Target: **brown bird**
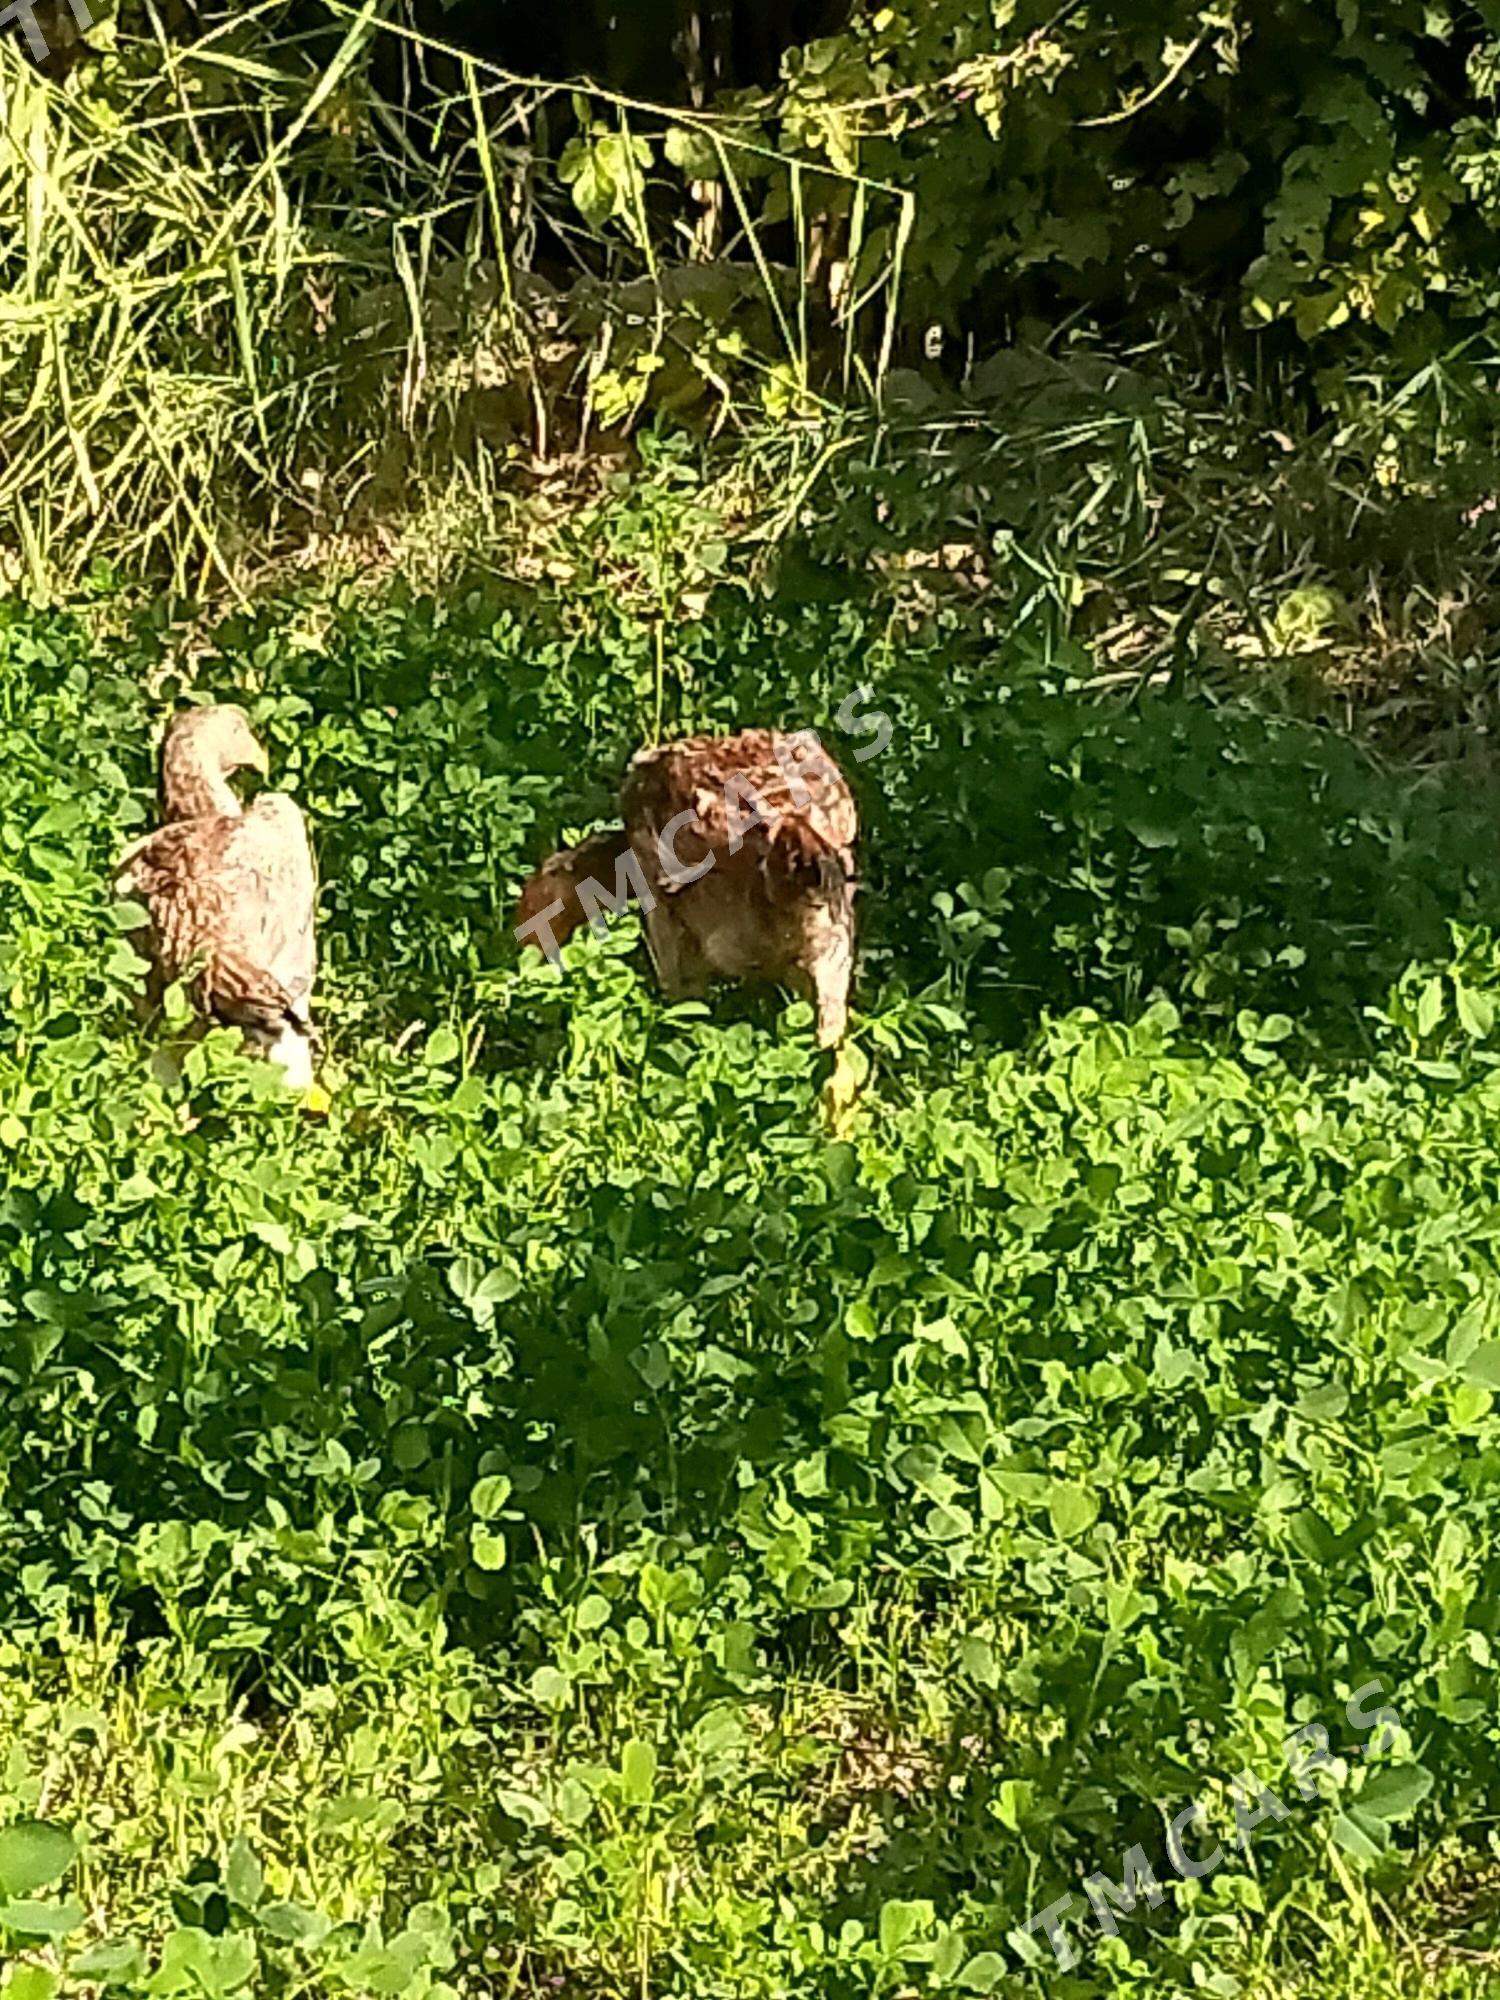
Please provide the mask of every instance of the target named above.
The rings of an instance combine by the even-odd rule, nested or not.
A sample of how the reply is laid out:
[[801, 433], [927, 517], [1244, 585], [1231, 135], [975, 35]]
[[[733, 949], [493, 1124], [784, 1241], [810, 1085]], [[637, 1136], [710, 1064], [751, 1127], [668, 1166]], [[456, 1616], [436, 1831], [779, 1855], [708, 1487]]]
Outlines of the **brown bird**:
[[314, 866], [303, 816], [290, 797], [264, 793], [246, 809], [229, 781], [238, 770], [268, 771], [266, 754], [237, 706], [193, 708], [176, 716], [167, 730], [161, 761], [162, 827], [132, 844], [119, 861], [116, 895], [145, 906], [150, 924], [132, 937], [150, 964], [147, 1004], [158, 1005], [168, 984], [195, 974], [195, 1000], [205, 1018], [242, 1029], [248, 1044], [279, 1065], [292, 1088], [312, 1089], [315, 1031], [309, 1009], [316, 967]]
[[728, 737], [694, 737], [638, 753], [620, 788], [624, 823], [549, 858], [524, 886], [515, 919], [518, 935], [551, 955], [584, 922], [602, 923], [603, 912], [639, 900], [658, 979], [671, 1000], [700, 996], [713, 978], [778, 980], [815, 1001], [820, 1044], [838, 1044], [846, 1029], [854, 937], [856, 807], [843, 775], [814, 735], [752, 730]]

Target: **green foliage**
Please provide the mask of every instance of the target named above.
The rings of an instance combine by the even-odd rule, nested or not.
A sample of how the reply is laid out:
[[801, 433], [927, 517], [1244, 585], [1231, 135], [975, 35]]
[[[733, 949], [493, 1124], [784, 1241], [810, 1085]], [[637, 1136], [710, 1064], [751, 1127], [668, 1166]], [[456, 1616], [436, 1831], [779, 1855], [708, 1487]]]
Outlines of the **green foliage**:
[[[531, 84], [424, 49], [389, 89], [396, 25], [273, 7], [184, 28], [127, 5], [62, 89], [0, 51], [1, 500], [14, 576], [91, 575], [92, 621], [0, 611], [0, 1995], [580, 1995], [1243, 1994], [1285, 2000], [1477, 1994], [1494, 1945], [1497, 1594], [1500, 831], [1469, 754], [1495, 719], [1490, 653], [1495, 22], [1435, 6], [1076, 7], [897, 1], [788, 56], [782, 88], [695, 113]], [[744, 992], [670, 1009], [653, 992], [634, 921], [570, 946], [564, 975], [517, 961], [507, 919], [518, 881], [548, 847], [610, 817], [619, 766], [644, 735], [758, 721], [817, 725], [851, 769], [866, 829], [854, 1100], [830, 1130], [807, 1008]], [[314, 824], [322, 869], [331, 1112], [309, 1119], [219, 1034], [168, 1081], [130, 1012], [140, 973], [105, 894], [111, 859], [149, 813], [151, 733], [189, 661], [199, 687], [246, 703]], [[236, 580], [288, 529], [355, 530], [426, 488], [446, 529], [536, 587], [306, 601], [179, 628], [165, 603], [137, 626], [115, 575]], [[1063, 1982], [1024, 1917], [1140, 1844], [1166, 1887]], [[1195, 1799], [1230, 1849], [1239, 1773], [1288, 1802], [1202, 1882], [1166, 1865], [1163, 1822]], [[1356, 670], [1426, 772], [1390, 771], [1334, 730]], [[1227, 310], [1296, 361], [1268, 389], [1200, 365]], [[560, 507], [555, 453], [637, 428], [635, 464]], [[1287, 1733], [1321, 1721], [1333, 1747], [1308, 1799], [1287, 1777]], [[979, 337], [961, 387], [917, 366], [938, 327]], [[1371, 1757], [1345, 1704], [1378, 1679], [1396, 1719]], [[751, 409], [774, 416], [719, 453], [687, 441]], [[888, 748], [833, 721], [849, 698], [889, 719]]]
[[[1019, 287], [1036, 271], [1090, 304], [1162, 300], [1181, 282], [1238, 302], [1253, 325], [1288, 316], [1306, 339], [1348, 328], [1408, 329], [1415, 352], [1449, 319], [1492, 316], [1496, 308], [1494, 154], [1497, 24], [1488, 10], [1428, 6], [1416, 0], [1355, 0], [1327, 9], [1284, 0], [1271, 7], [1107, 4], [1057, 9], [1044, 0], [992, 7], [987, 0], [859, 6], [846, 33], [790, 54], [780, 118], [791, 149], [917, 192], [917, 212], [906, 261], [914, 312], [955, 320], [968, 301]], [[881, 246], [872, 233], [862, 255], [876, 260]]]
[[581, 215], [596, 229], [618, 220], [637, 241], [643, 241], [644, 201], [643, 171], [653, 163], [653, 149], [648, 142], [626, 132], [595, 129], [588, 119], [587, 105], [580, 104], [585, 119], [584, 130], [567, 144], [558, 163], [559, 178], [570, 188]]
[[[842, 32], [789, 52], [776, 90], [730, 93], [711, 110], [641, 105], [602, 85], [528, 82], [479, 57], [458, 59], [372, 11], [256, 8], [174, 24], [129, 0], [94, 32], [95, 54], [57, 86], [0, 44], [0, 315], [3, 576], [40, 597], [96, 559], [194, 591], [233, 592], [268, 549], [390, 523], [419, 495], [464, 516], [466, 536], [493, 540], [507, 473], [607, 438], [616, 446], [651, 414], [712, 431], [765, 419], [836, 430], [830, 400], [890, 391], [894, 366], [985, 364], [1018, 329], [1048, 341], [1063, 320], [1136, 355], [1166, 338], [1178, 378], [1214, 376], [1229, 328], [1276, 392], [1261, 417], [1283, 433], [1314, 400], [1343, 420], [1325, 469], [1441, 497], [1448, 519], [1494, 495], [1495, 25], [1485, 14], [1404, 0], [1221, 7], [933, 0], [856, 8]], [[1457, 461], [1467, 464], [1463, 494], [1444, 485]]]
[[[0, 638], [1, 977], [0, 1418], [0, 1909], [20, 2000], [90, 1989], [239, 1993], [654, 1991], [735, 1996], [1007, 1991], [1025, 1976], [1021, 1919], [1200, 1799], [1232, 1835], [1228, 1780], [1250, 1770], [1289, 1806], [1207, 1882], [1167, 1882], [1165, 1907], [1090, 1950], [1083, 1992], [1289, 1991], [1320, 1952], [1348, 1960], [1348, 1995], [1410, 1990], [1346, 1898], [1393, 1898], [1425, 1935], [1417, 1871], [1446, 1870], [1469, 1947], [1497, 1771], [1495, 1629], [1497, 1063], [1493, 832], [1456, 785], [1405, 791], [1327, 731], [1176, 697], [1115, 709], [1070, 694], [1029, 627], [1004, 650], [940, 614], [892, 648], [883, 607], [726, 593], [672, 636], [671, 722], [814, 722], [850, 763], [869, 833], [858, 1044], [871, 1070], [841, 1137], [824, 1129], [808, 1010], [748, 994], [666, 1009], [644, 975], [635, 923], [569, 945], [565, 976], [515, 959], [505, 915], [516, 881], [556, 832], [604, 817], [618, 762], [659, 699], [655, 586], [586, 625], [496, 596], [239, 619], [197, 665], [200, 685], [246, 702], [314, 823], [323, 867], [333, 1109], [311, 1120], [217, 1035], [159, 1081], [126, 1005], [134, 974], [105, 901], [108, 859], [145, 813], [159, 644], [150, 631], [98, 645], [73, 621], [8, 614]], [[832, 718], [861, 683], [895, 725], [889, 749], [861, 763]], [[1358, 1758], [1344, 1704], [1378, 1678], [1399, 1724], [1375, 1761]], [[1300, 1803], [1280, 1745], [1304, 1721], [1328, 1725], [1335, 1759]], [[1322, 1945], [1301, 1912], [1334, 1907]]]

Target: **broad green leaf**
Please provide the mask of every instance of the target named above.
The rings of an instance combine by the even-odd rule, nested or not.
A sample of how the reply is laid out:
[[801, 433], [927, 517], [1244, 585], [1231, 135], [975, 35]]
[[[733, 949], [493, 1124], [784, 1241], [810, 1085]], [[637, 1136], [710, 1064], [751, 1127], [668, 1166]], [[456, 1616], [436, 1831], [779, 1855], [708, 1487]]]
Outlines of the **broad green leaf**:
[[1362, 1816], [1386, 1823], [1400, 1822], [1410, 1818], [1431, 1790], [1434, 1782], [1432, 1773], [1420, 1764], [1380, 1767], [1369, 1776], [1354, 1800], [1354, 1806]]
[[1462, 1379], [1475, 1386], [1500, 1391], [1500, 1341], [1490, 1340], [1482, 1342], [1468, 1353], [1459, 1370]]
[[1494, 1028], [1496, 1015], [1495, 1002], [1489, 994], [1477, 991], [1457, 982], [1455, 987], [1458, 1016], [1465, 1031], [1472, 1039], [1481, 1040], [1488, 1038]]
[[231, 1932], [217, 1937], [196, 1926], [183, 1926], [169, 1934], [162, 1951], [160, 1965], [151, 1985], [158, 1994], [207, 1996], [207, 2000], [225, 2000], [246, 1986], [256, 1967], [256, 1945], [248, 1932]]
[[992, 1689], [999, 1685], [999, 1669], [992, 1646], [988, 1640], [978, 1636], [967, 1636], [960, 1640], [958, 1648], [959, 1663], [965, 1674], [979, 1686]]
[[718, 178], [721, 170], [718, 152], [711, 141], [704, 133], [683, 126], [675, 126], [668, 129], [665, 142], [665, 157], [689, 179], [709, 180]]
[[528, 1826], [537, 1829], [547, 1826], [551, 1820], [551, 1814], [543, 1801], [531, 1793], [514, 1788], [500, 1788], [495, 1794], [496, 1801], [504, 1812]]
[[642, 1739], [633, 1739], [625, 1744], [621, 1757], [622, 1792], [627, 1801], [644, 1806], [653, 1798], [657, 1765], [657, 1753], [654, 1745]]
[[957, 1505], [935, 1505], [928, 1510], [925, 1521], [926, 1531], [933, 1540], [944, 1543], [960, 1541], [972, 1535], [974, 1526], [973, 1520], [967, 1509]]
[[75, 1840], [64, 1828], [50, 1822], [22, 1821], [0, 1830], [0, 1895], [10, 1898], [25, 1898], [57, 1881], [72, 1864], [76, 1856]]
[[1061, 1539], [1072, 1539], [1084, 1533], [1094, 1524], [1099, 1512], [1099, 1501], [1094, 1491], [1075, 1482], [1054, 1479], [1048, 1493], [1048, 1510], [1054, 1533]]
[[1426, 982], [1418, 1001], [1416, 1012], [1416, 1025], [1419, 1034], [1424, 1037], [1431, 1035], [1442, 1019], [1445, 1008], [1443, 981], [1435, 977]]
[[1002, 1781], [996, 1797], [995, 1810], [1001, 1825], [1014, 1833], [1021, 1833], [1026, 1816], [1031, 1808], [1035, 1789], [1029, 1780], [1007, 1779]]
[[423, 1063], [429, 1068], [444, 1067], [456, 1062], [462, 1049], [457, 1035], [448, 1025], [437, 1027], [428, 1038], [423, 1053]]
[[261, 1903], [256, 1912], [256, 1922], [267, 1934], [283, 1943], [298, 1945], [316, 1945], [326, 1937], [331, 1927], [329, 1919], [320, 1913], [288, 1901]]
[[930, 1928], [933, 1916], [933, 1906], [929, 1901], [891, 1900], [882, 1904], [879, 1920], [879, 1941], [882, 1954], [888, 1958], [898, 1958], [910, 1943]]
[[1331, 1831], [1334, 1841], [1345, 1852], [1364, 1861], [1377, 1862], [1383, 1859], [1386, 1851], [1351, 1815], [1341, 1812], [1332, 1821]]
[[543, 1665], [533, 1673], [530, 1683], [530, 1691], [534, 1700], [544, 1706], [562, 1706], [572, 1698], [572, 1682], [568, 1675], [552, 1665]]
[[133, 1939], [103, 1941], [86, 1947], [68, 1961], [68, 1969], [71, 1976], [107, 1987], [114, 1984], [129, 1985], [139, 1980], [146, 1968], [146, 1955], [140, 1943]]
[[502, 1570], [506, 1565], [508, 1557], [508, 1546], [504, 1534], [493, 1530], [480, 1523], [476, 1523], [471, 1527], [470, 1538], [471, 1553], [476, 1566], [481, 1570], [492, 1573]]
[[1286, 1524], [1286, 1531], [1294, 1546], [1308, 1561], [1326, 1566], [1337, 1559], [1338, 1543], [1327, 1523], [1315, 1509], [1304, 1508], [1291, 1515]]
[[[12, 1965], [0, 1991], [0, 2000], [53, 2000], [60, 1986], [60, 1974], [39, 1965]], [[72, 1969], [76, 1972], [76, 1962]]]
[[511, 1480], [505, 1474], [493, 1474], [480, 1479], [471, 1490], [470, 1503], [474, 1515], [481, 1521], [492, 1521], [500, 1515], [511, 1495]]
[[995, 1992], [1007, 1975], [1009, 1968], [1001, 1955], [992, 1951], [986, 1951], [977, 1954], [968, 1960], [957, 1976], [957, 1984], [961, 1990], [979, 1994], [989, 1994]]
[[9, 1930], [26, 1937], [57, 1939], [68, 1935], [82, 1926], [86, 1914], [81, 1904], [74, 1901], [54, 1903], [21, 1897], [0, 1903], [0, 1930]]
[[582, 1633], [590, 1633], [608, 1624], [612, 1616], [612, 1608], [609, 1600], [596, 1591], [584, 1598], [578, 1606], [575, 1621], [577, 1630]]
[[225, 1890], [231, 1901], [246, 1910], [254, 1910], [264, 1896], [265, 1884], [260, 1865], [244, 1835], [239, 1835], [231, 1844], [226, 1859], [224, 1874]]

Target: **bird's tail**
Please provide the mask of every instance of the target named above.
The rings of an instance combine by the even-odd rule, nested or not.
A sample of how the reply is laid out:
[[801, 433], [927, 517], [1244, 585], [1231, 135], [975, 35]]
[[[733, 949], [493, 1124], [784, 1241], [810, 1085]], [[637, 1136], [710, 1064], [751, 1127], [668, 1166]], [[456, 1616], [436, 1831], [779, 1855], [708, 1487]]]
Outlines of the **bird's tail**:
[[287, 1086], [295, 1091], [310, 1092], [316, 1087], [315, 1066], [316, 1043], [313, 1035], [288, 1019], [273, 1040], [263, 1045], [264, 1056], [281, 1070]]
[[267, 972], [234, 953], [221, 949], [214, 954], [200, 976], [200, 1005], [213, 1020], [240, 1029], [248, 1044], [281, 1069], [290, 1088], [304, 1092], [314, 1087], [316, 1062], [323, 1040], [310, 1014], [306, 995], [291, 992]]

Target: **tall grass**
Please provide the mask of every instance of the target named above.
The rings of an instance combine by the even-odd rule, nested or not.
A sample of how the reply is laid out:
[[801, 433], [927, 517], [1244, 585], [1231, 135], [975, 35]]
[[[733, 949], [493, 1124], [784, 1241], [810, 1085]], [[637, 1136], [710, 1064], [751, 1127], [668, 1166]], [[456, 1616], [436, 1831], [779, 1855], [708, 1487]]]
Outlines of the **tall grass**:
[[[558, 84], [513, 75], [419, 35], [368, 1], [332, 10], [337, 30], [318, 44], [276, 38], [281, 9], [267, 5], [211, 17], [193, 41], [172, 40], [148, 3], [148, 29], [60, 86], [41, 78], [8, 43], [0, 54], [0, 553], [14, 581], [40, 596], [75, 583], [96, 562], [188, 592], [242, 588], [252, 559], [308, 532], [410, 500], [412, 482], [437, 469], [489, 494], [505, 461], [523, 455], [545, 463], [603, 429], [628, 430], [649, 394], [722, 425], [741, 398], [815, 412], [816, 333], [785, 247], [807, 272], [809, 223], [803, 202], [772, 246], [755, 177], [784, 163], [750, 128], [700, 113], [670, 112], [588, 86], [570, 100], [585, 144], [602, 131], [648, 145], [651, 167], [633, 164], [618, 213], [585, 219], [537, 142]], [[734, 283], [712, 300], [681, 273], [707, 246], [682, 242], [679, 186], [659, 196], [671, 127], [714, 157]], [[903, 227], [894, 228], [897, 251], [860, 295], [839, 299], [829, 317], [844, 376], [874, 385], [891, 354]], [[387, 102], [372, 82], [380, 37], [426, 92]], [[860, 214], [881, 203], [900, 224], [911, 198], [857, 180]]]

